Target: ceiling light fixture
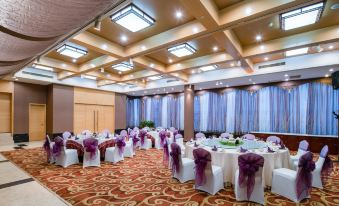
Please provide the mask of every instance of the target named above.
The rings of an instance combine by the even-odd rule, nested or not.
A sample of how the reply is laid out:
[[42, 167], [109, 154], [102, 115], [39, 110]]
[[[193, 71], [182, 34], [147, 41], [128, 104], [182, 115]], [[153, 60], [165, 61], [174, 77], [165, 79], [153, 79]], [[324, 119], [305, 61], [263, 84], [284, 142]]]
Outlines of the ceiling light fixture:
[[129, 30], [133, 32], [136, 32], [145, 28], [152, 26], [155, 22], [155, 20], [133, 4], [131, 4], [126, 7], [120, 10], [111, 16], [111, 20]]
[[124, 72], [124, 71], [128, 71], [133, 69], [133, 66], [126, 62], [123, 62], [112, 66], [113, 69]]
[[101, 68], [100, 71], [102, 73], [106, 72], [105, 71], [104, 68]]
[[262, 36], [260, 35], [258, 35], [255, 37], [256, 41], [261, 41], [262, 40]]
[[75, 63], [76, 63], [77, 59], [72, 59], [72, 62]]
[[64, 45], [58, 48], [57, 51], [59, 54], [71, 57], [76, 59], [85, 55], [88, 53], [86, 50], [81, 50], [83, 49], [78, 48], [65, 44]]
[[215, 65], [210, 65], [208, 66], [200, 67], [200, 70], [204, 71], [204, 72], [213, 70], [217, 69], [217, 66]]
[[172, 59], [168, 59], [168, 62], [171, 63], [174, 61]]
[[213, 51], [216, 51], [214, 52], [218, 51], [218, 47], [216, 46], [214, 46], [213, 49]]
[[161, 75], [157, 76], [154, 76], [148, 77], [148, 81], [149, 80], [153, 81], [161, 79], [164, 77]]
[[308, 53], [308, 49], [310, 48], [306, 47], [305, 48], [301, 48], [287, 51], [285, 52], [285, 56], [287, 57], [291, 56], [300, 55]]
[[324, 2], [319, 3], [304, 7], [284, 13], [280, 14], [280, 24], [282, 29], [284, 30], [288, 30], [297, 28], [316, 23], [319, 20], [324, 8]]
[[122, 42], [126, 42], [128, 40], [127, 36], [123, 35], [122, 34], [120, 38]]
[[270, 59], [268, 57], [264, 57], [265, 62], [266, 61]]
[[175, 15], [177, 19], [178, 17], [178, 19], [182, 18], [183, 14], [181, 11], [176, 11]]
[[283, 76], [287, 77], [290, 75], [286, 74]]
[[329, 74], [325, 74], [325, 77], [328, 78], [329, 76]]
[[52, 67], [40, 65], [34, 64], [32, 66], [33, 68], [42, 70], [49, 71], [53, 72], [54, 70]]
[[84, 78], [92, 80], [96, 80], [97, 78], [98, 77], [87, 75], [81, 75], [81, 78]]
[[334, 48], [334, 47], [335, 46], [332, 45], [328, 46], [328, 50], [329, 48], [330, 50]]
[[192, 46], [187, 43], [183, 43], [185, 44], [178, 45], [167, 49], [168, 51], [169, 52], [178, 57], [181, 57], [191, 55], [195, 53], [196, 51]]
[[333, 72], [335, 70], [332, 68], [328, 70], [330, 71], [328, 72]]

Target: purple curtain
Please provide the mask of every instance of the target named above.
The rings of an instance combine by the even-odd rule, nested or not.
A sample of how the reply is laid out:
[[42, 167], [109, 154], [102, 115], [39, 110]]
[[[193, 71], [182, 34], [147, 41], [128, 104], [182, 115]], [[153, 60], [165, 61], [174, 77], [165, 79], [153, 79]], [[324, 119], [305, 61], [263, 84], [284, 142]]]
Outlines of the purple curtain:
[[172, 159], [171, 166], [172, 169], [174, 173], [179, 173], [180, 171], [180, 163], [181, 153], [181, 149], [179, 145], [175, 143], [172, 143], [171, 146], [171, 150], [170, 155]]
[[54, 139], [54, 141], [55, 143], [53, 147], [52, 152], [54, 157], [58, 157], [61, 153], [62, 149], [63, 146], [64, 148], [64, 139], [62, 137], [58, 136]]
[[263, 167], [264, 163], [264, 159], [262, 156], [252, 153], [249, 153], [241, 155], [238, 157], [239, 173], [239, 186], [242, 187], [246, 187], [247, 189], [247, 199], [249, 200], [253, 191], [253, 190], [255, 183], [255, 175], [257, 171], [258, 171], [260, 167]]
[[196, 187], [204, 185], [206, 182], [205, 169], [209, 162], [211, 162], [211, 154], [206, 150], [202, 148], [198, 148], [198, 149], [193, 150], [194, 161], [196, 166], [195, 169], [195, 174], [196, 178], [195, 183]]
[[309, 193], [312, 187], [312, 172], [315, 168], [315, 164], [313, 160], [313, 154], [310, 152], [308, 152], [306, 153], [300, 157], [298, 166], [299, 168], [297, 173], [296, 186], [297, 197], [300, 198], [300, 197], [303, 192]]
[[93, 159], [95, 158], [97, 154], [98, 144], [98, 140], [94, 138], [86, 138], [88, 139], [84, 139], [83, 142], [85, 150], [85, 151], [90, 153], [90, 158]]

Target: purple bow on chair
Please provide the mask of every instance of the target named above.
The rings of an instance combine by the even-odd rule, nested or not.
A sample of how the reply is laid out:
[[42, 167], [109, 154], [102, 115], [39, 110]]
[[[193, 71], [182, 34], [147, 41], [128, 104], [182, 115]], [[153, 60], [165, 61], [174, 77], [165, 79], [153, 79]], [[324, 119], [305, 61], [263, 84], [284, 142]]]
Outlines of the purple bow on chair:
[[98, 140], [94, 138], [86, 138], [88, 139], [84, 139], [83, 142], [85, 150], [85, 151], [90, 153], [90, 158], [93, 159], [95, 158], [97, 154], [98, 144]]
[[240, 187], [246, 187], [247, 189], [247, 199], [249, 200], [253, 191], [255, 183], [255, 173], [258, 171], [260, 167], [263, 167], [264, 163], [264, 159], [262, 156], [252, 153], [249, 153], [241, 155], [238, 157], [239, 173], [239, 183]]
[[58, 136], [54, 139], [54, 141], [55, 143], [53, 147], [52, 152], [54, 157], [58, 157], [61, 153], [62, 149], [63, 146], [64, 148], [64, 139], [62, 137]]
[[180, 163], [181, 153], [181, 149], [179, 145], [175, 143], [172, 143], [171, 146], [171, 150], [170, 155], [172, 159], [171, 166], [172, 169], [174, 173], [179, 173], [180, 171]]
[[166, 140], [163, 147], [163, 163], [164, 165], [168, 164], [169, 156], [168, 144], [167, 140]]
[[125, 149], [126, 144], [124, 140], [124, 137], [121, 136], [117, 138], [116, 141], [116, 145], [118, 149], [120, 157], [121, 156], [122, 156], [124, 152], [124, 147]]
[[48, 135], [46, 135], [45, 141], [43, 145], [43, 147], [45, 151], [47, 154], [47, 162], [49, 162], [51, 154], [50, 141], [49, 143]]
[[297, 174], [296, 182], [297, 186], [296, 187], [297, 197], [299, 198], [303, 192], [307, 192], [308, 195], [312, 187], [312, 172], [315, 168], [315, 164], [313, 160], [313, 154], [310, 152], [308, 152], [306, 153], [300, 157], [298, 165], [299, 168]]
[[161, 147], [163, 147], [165, 143], [166, 139], [166, 136], [167, 132], [163, 130], [159, 132], [160, 142]]
[[206, 183], [206, 179], [205, 170], [209, 162], [210, 164], [211, 160], [211, 154], [206, 150], [202, 148], [198, 148], [198, 149], [193, 150], [194, 161], [196, 166], [195, 167], [195, 174], [196, 178], [195, 183], [196, 186], [201, 186], [205, 184]]
[[140, 130], [139, 133], [139, 137], [141, 141], [141, 145], [144, 145], [145, 140], [147, 132], [144, 130]]

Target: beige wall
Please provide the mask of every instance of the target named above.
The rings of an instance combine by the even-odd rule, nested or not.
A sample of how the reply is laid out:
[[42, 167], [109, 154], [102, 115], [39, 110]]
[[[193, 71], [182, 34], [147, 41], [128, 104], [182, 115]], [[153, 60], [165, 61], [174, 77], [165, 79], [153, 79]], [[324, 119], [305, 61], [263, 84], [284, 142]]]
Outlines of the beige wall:
[[122, 94], [116, 93], [115, 100], [115, 129], [126, 129], [126, 117], [127, 113], [126, 109], [127, 97], [125, 94]]

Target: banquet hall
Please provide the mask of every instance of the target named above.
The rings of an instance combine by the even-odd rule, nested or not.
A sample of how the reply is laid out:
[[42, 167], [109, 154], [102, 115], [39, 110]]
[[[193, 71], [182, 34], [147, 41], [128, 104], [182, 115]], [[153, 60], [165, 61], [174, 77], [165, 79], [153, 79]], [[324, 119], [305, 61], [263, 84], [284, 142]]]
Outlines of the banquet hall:
[[113, 205], [130, 206], [182, 206], [265, 205], [269, 206], [322, 205], [334, 206], [339, 204], [339, 135], [339, 0], [94, 0], [22, 0], [0, 0], [0, 206], [109, 206]]

